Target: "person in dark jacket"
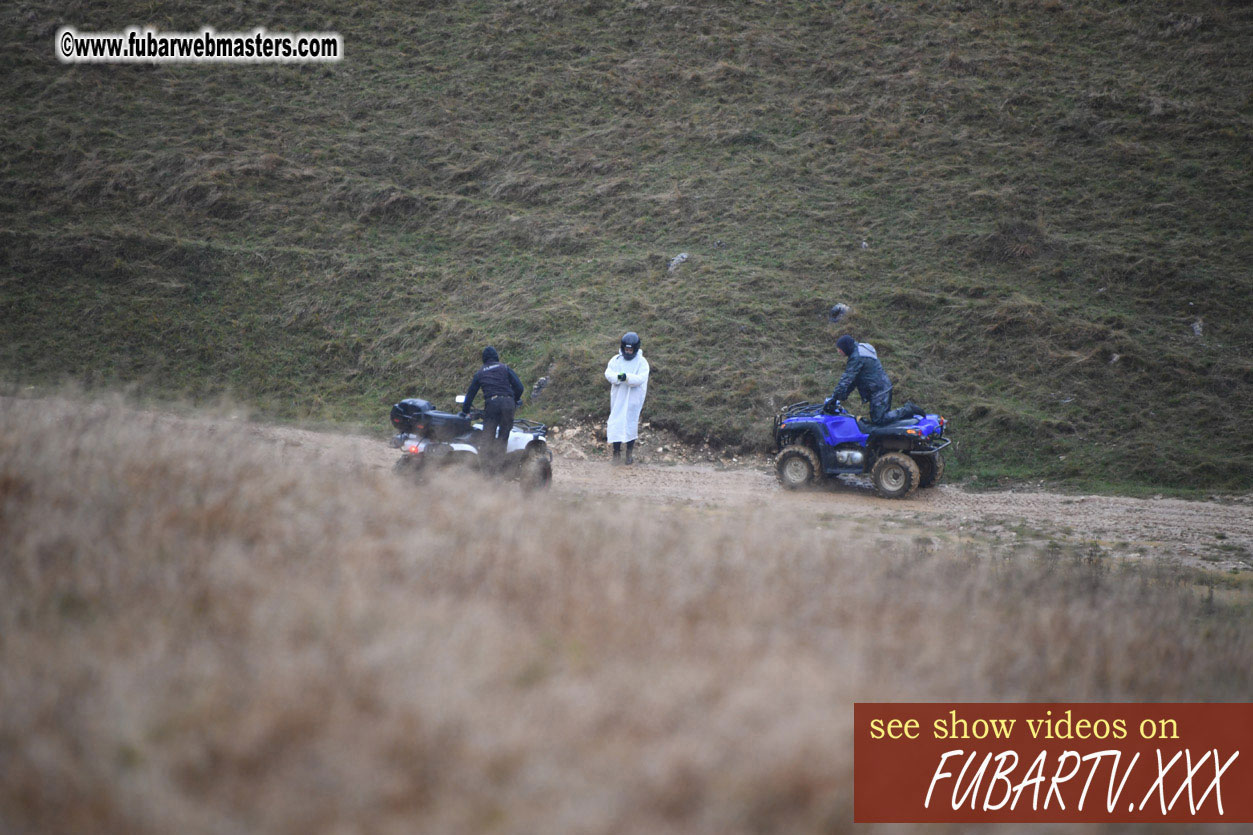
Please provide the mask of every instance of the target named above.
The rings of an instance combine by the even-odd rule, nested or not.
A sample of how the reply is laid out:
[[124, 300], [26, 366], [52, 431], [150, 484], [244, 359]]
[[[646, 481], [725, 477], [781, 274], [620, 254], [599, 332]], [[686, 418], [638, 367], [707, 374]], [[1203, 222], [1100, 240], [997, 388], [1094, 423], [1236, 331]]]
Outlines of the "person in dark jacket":
[[838, 382], [831, 398], [826, 402], [828, 406], [849, 396], [855, 388], [863, 400], [870, 404], [871, 422], [876, 425], [884, 425], [915, 415], [923, 414], [921, 410], [908, 400], [902, 408], [891, 410], [892, 384], [878, 358], [874, 347], [868, 343], [857, 343], [853, 337], [846, 334], [837, 339], [837, 348], [847, 359], [845, 371]]
[[475, 374], [466, 393], [461, 412], [467, 414], [481, 387], [484, 395], [485, 405], [484, 409], [485, 461], [495, 468], [501, 464], [507, 451], [508, 439], [514, 420], [515, 407], [520, 406], [524, 388], [516, 373], [499, 359], [499, 354], [493, 346], [486, 346], [482, 353], [482, 366]]

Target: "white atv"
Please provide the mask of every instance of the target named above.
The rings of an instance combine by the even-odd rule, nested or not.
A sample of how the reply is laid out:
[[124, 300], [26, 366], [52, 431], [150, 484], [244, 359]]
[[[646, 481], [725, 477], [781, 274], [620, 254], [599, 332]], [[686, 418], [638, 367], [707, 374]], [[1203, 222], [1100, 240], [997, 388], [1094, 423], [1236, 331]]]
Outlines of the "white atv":
[[[484, 456], [480, 457], [480, 447], [486, 439], [482, 425], [483, 410], [475, 410], [464, 416], [459, 413], [438, 411], [427, 401], [419, 399], [406, 399], [394, 405], [391, 411], [391, 422], [399, 433], [392, 438], [392, 446], [401, 450], [402, 455], [395, 465], [396, 472], [416, 476], [433, 466], [461, 465], [481, 470]], [[550, 485], [552, 476], [552, 455], [546, 444], [547, 425], [524, 419], [515, 419], [508, 440], [506, 455], [499, 469], [500, 475], [521, 481], [524, 488], [543, 488]], [[459, 394], [456, 401], [459, 406], [464, 403], [464, 396]]]

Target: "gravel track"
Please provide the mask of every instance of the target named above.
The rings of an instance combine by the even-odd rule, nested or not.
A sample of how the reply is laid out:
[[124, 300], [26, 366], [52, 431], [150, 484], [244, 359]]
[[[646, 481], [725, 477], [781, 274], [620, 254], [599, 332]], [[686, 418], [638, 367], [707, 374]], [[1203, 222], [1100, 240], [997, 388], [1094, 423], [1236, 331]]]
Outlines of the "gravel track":
[[[1200, 501], [1165, 498], [1137, 498], [1024, 491], [972, 492], [950, 485], [919, 491], [904, 501], [877, 499], [866, 479], [846, 479], [813, 491], [794, 493], [780, 489], [765, 457], [730, 467], [704, 463], [649, 464], [647, 459], [631, 467], [613, 466], [591, 447], [577, 448], [568, 442], [557, 441], [552, 496], [574, 501], [630, 501], [672, 507], [727, 511], [770, 503], [780, 512], [820, 524], [848, 518], [883, 531], [943, 532], [984, 536], [1010, 541], [1044, 544], [1050, 542], [1096, 548], [1124, 556], [1178, 560], [1189, 565], [1223, 571], [1253, 571], [1253, 494]], [[399, 455], [384, 442], [367, 437], [218, 418], [197, 418], [146, 410], [135, 414], [156, 424], [176, 423], [191, 431], [217, 431], [232, 428], [296, 454], [307, 455], [345, 466], [389, 470]], [[116, 405], [78, 403], [58, 398], [0, 398], [0, 418], [54, 420], [60, 415], [82, 415], [84, 410], [123, 408]]]
[[[920, 491], [903, 501], [886, 501], [875, 496], [867, 478], [846, 478], [814, 491], [795, 493], [780, 488], [766, 459], [730, 466], [699, 463], [612, 465], [604, 455], [557, 442], [552, 495], [580, 501], [612, 501], [622, 499], [665, 506], [729, 510], [768, 503], [785, 513], [820, 524], [847, 517], [879, 529], [908, 528], [985, 536], [1012, 542], [1096, 547], [1122, 556], [1177, 560], [1196, 567], [1226, 571], [1253, 571], [1253, 494], [1205, 501], [1164, 498], [1138, 498], [1029, 491], [971, 492], [950, 484]], [[252, 432], [286, 443], [318, 448], [372, 467], [391, 467], [398, 455], [384, 444], [369, 439], [253, 424]]]

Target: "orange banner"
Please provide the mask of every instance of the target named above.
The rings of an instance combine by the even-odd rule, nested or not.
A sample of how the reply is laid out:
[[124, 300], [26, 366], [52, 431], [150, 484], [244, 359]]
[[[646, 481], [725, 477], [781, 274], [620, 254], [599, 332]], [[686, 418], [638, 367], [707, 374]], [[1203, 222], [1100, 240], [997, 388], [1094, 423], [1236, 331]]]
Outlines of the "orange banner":
[[1253, 822], [1253, 704], [1145, 703], [856, 703], [855, 708], [855, 822]]

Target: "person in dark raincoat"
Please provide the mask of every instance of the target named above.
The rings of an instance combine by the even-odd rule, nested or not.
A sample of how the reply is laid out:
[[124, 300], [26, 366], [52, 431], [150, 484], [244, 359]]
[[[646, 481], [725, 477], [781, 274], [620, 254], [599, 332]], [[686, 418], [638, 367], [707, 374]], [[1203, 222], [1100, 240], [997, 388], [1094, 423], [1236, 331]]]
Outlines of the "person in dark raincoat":
[[876, 349], [868, 343], [858, 343], [852, 336], [845, 334], [837, 342], [837, 348], [847, 359], [846, 367], [831, 397], [825, 402], [827, 407], [848, 397], [854, 389], [860, 394], [863, 401], [869, 403], [872, 424], [881, 425], [898, 421], [910, 416], [923, 414], [922, 410], [909, 401], [902, 407], [895, 410], [891, 410], [892, 384], [878, 359]]
[[501, 465], [507, 452], [508, 438], [513, 426], [515, 407], [520, 405], [524, 387], [515, 372], [500, 360], [499, 355], [494, 347], [488, 346], [483, 349], [481, 357], [483, 365], [473, 378], [465, 396], [461, 411], [463, 415], [468, 413], [477, 394], [482, 389], [485, 402], [483, 428], [485, 439], [485, 461], [490, 467], [497, 468]]

